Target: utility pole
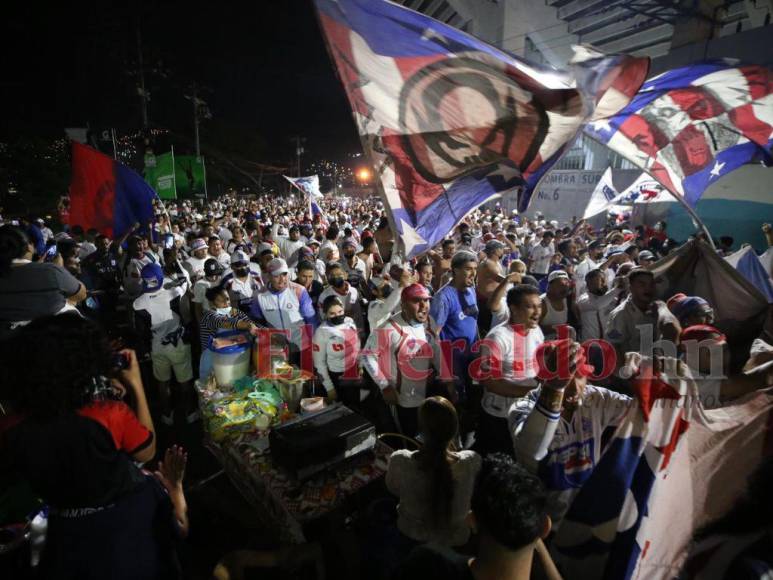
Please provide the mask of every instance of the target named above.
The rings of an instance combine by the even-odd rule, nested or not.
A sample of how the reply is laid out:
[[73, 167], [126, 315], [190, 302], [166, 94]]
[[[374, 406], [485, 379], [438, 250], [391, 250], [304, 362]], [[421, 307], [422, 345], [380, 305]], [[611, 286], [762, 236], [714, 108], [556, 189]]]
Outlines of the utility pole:
[[302, 146], [302, 142], [304, 142], [305, 138], [302, 139], [299, 135], [295, 137], [296, 143], [297, 167], [297, 176], [301, 178], [301, 155], [303, 154], [304, 150]]
[[138, 61], [139, 90], [141, 101], [141, 107], [142, 125], [143, 129], [148, 129], [147, 94], [145, 85], [143, 57], [140, 22], [138, 21], [136, 32], [137, 39]]
[[194, 128], [195, 146], [196, 156], [199, 160], [201, 156], [200, 149], [199, 126], [199, 102], [197, 94], [197, 87], [194, 82], [192, 89], [192, 97], [194, 120]]

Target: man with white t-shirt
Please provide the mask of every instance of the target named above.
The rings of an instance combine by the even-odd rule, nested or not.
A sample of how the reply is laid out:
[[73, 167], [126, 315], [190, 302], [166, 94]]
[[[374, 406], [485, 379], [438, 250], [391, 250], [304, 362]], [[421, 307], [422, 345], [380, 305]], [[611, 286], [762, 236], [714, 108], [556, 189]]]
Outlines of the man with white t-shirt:
[[184, 341], [184, 328], [179, 309], [179, 299], [184, 296], [188, 289], [188, 280], [184, 278], [178, 283], [169, 284], [170, 288], [164, 287], [164, 272], [159, 264], [151, 263], [144, 266], [141, 271], [142, 294], [134, 300], [133, 305], [137, 326], [146, 330], [149, 335], [150, 349], [154, 377], [158, 382], [162, 406], [162, 421], [169, 426], [173, 423], [173, 411], [170, 387], [173, 373], [176, 380], [181, 396], [185, 398], [185, 419], [190, 423], [198, 418], [192, 384], [193, 375], [190, 345]]
[[241, 250], [238, 250], [231, 255], [231, 271], [226, 273], [223, 277], [222, 283], [227, 290], [232, 304], [234, 307], [247, 314], [249, 311], [253, 295], [262, 290], [263, 285], [259, 268], [255, 264], [252, 268], [247, 253]]
[[219, 236], [214, 235], [209, 238], [209, 255], [217, 260], [224, 269], [230, 267], [230, 257], [223, 248], [222, 242]]
[[550, 231], [545, 231], [542, 236], [542, 240], [531, 248], [528, 258], [529, 272], [534, 277], [539, 280], [547, 276], [552, 258], [555, 253], [555, 249], [553, 244], [554, 234]]
[[512, 454], [512, 445], [507, 423], [507, 414], [510, 407], [517, 398], [525, 395], [537, 385], [534, 357], [537, 347], [545, 340], [539, 325], [541, 306], [539, 290], [531, 285], [518, 284], [507, 292], [506, 302], [509, 313], [508, 323], [495, 326], [481, 343], [480, 381], [484, 389], [481, 405], [482, 410], [476, 435], [475, 449], [481, 453], [501, 452]]
[[191, 245], [191, 256], [185, 261], [184, 266], [194, 282], [204, 277], [204, 264], [209, 257], [208, 252], [208, 246], [206, 241], [201, 238], [196, 238]]

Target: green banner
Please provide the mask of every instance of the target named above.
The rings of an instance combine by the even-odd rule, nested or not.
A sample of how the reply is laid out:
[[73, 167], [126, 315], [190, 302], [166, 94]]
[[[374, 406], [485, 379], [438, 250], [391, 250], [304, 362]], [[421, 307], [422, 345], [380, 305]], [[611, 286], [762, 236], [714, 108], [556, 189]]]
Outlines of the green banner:
[[205, 182], [206, 176], [203, 157], [181, 155], [174, 158], [175, 165], [176, 185], [178, 194], [182, 197], [204, 196], [206, 190]]
[[146, 155], [144, 176], [149, 185], [153, 188], [161, 199], [176, 199], [177, 195], [176, 178], [174, 163], [176, 160], [171, 152], [154, 156]]

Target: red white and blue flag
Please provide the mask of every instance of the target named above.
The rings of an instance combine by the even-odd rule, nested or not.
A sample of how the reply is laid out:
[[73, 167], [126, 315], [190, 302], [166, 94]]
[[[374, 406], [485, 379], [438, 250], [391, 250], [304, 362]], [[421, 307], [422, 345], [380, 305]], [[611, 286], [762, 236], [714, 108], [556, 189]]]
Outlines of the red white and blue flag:
[[536, 184], [581, 129], [583, 122], [618, 112], [631, 100], [646, 76], [649, 61], [625, 56], [609, 57], [587, 52], [573, 75], [531, 65], [454, 28], [386, 0], [315, 0], [326, 41], [351, 105], [364, 148], [381, 183], [390, 217], [407, 259], [431, 248], [446, 236], [463, 217], [483, 203], [516, 188], [522, 189], [519, 206], [524, 209]]
[[699, 388], [676, 359], [664, 359], [662, 371], [654, 372], [651, 360], [644, 359], [633, 382], [637, 403], [631, 406], [604, 448], [600, 459], [572, 502], [553, 540], [552, 551], [567, 579], [598, 578], [608, 580], [643, 578], [657, 580], [677, 577], [686, 558], [691, 539], [697, 529], [724, 515], [743, 492], [748, 477], [771, 452], [770, 426], [773, 415], [773, 396], [769, 388], [720, 408], [705, 411], [699, 402]]
[[146, 226], [154, 218], [153, 200], [157, 197], [156, 193], [140, 175], [124, 165], [88, 146], [73, 141], [72, 146], [72, 176], [70, 188], [70, 224], [95, 229], [109, 237], [120, 237], [136, 223]]
[[317, 175], [293, 178], [285, 175], [286, 179], [307, 197], [309, 205], [310, 217], [313, 223], [318, 223], [327, 227], [329, 223], [324, 213], [316, 200], [323, 197], [319, 187], [319, 179]]
[[757, 160], [769, 161], [773, 142], [773, 71], [760, 66], [735, 66], [723, 61], [696, 64], [666, 72], [647, 81], [633, 100], [620, 113], [588, 125], [584, 131], [647, 172], [670, 191], [683, 197], [689, 205], [694, 206], [708, 186], [724, 175], [744, 164]]

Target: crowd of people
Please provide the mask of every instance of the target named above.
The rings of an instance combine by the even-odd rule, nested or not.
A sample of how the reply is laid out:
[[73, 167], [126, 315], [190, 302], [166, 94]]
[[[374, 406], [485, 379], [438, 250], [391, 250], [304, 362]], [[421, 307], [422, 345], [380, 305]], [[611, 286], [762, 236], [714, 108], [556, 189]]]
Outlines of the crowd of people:
[[[33, 216], [0, 226], [0, 338], [4, 341], [0, 446], [7, 482], [25, 481], [48, 507], [48, 538], [42, 561], [49, 578], [167, 578], [175, 566], [171, 549], [188, 528], [182, 482], [186, 455], [179, 447], [167, 450], [156, 473], [136, 466], [157, 457], [155, 423], [173, 428], [199, 420], [194, 380], [206, 380], [212, 371], [211, 341], [221, 333], [270, 331], [271, 354], [284, 349], [286, 360], [315, 370], [314, 393], [347, 405], [373, 422], [379, 432], [395, 432], [415, 442], [415, 450], [399, 450], [392, 456], [385, 484], [398, 499], [397, 520], [402, 554], [393, 564], [399, 578], [424, 578], [443, 569], [447, 578], [526, 578], [535, 552], [547, 577], [555, 576], [546, 544], [603, 452], [603, 434], [618, 424], [633, 395], [623, 366], [627, 356], [659, 341], [670, 342], [696, 379], [704, 407], [713, 408], [773, 384], [773, 373], [741, 374], [724, 333], [714, 325], [714, 306], [701, 297], [680, 294], [660, 300], [651, 265], [677, 248], [663, 222], [652, 228], [613, 224], [596, 230], [580, 219], [564, 225], [537, 215], [532, 220], [497, 207], [475, 210], [435, 247], [407, 261], [379, 200], [321, 199], [323, 216], [312, 216], [306, 203], [293, 198], [261, 196], [256, 199], [222, 198], [207, 202], [156, 202], [156, 219], [113, 237], [74, 223], [54, 227]], [[567, 373], [544, 381], [544, 371], [556, 368], [559, 351], [568, 357]], [[759, 340], [773, 344], [773, 318], [768, 317]], [[711, 345], [694, 357], [685, 357], [690, 341]], [[159, 409], [150, 409], [144, 391], [151, 389]], [[773, 232], [767, 223], [762, 229], [773, 246]], [[733, 240], [724, 239], [719, 251], [730, 251]], [[135, 526], [118, 530], [118, 520]], [[143, 360], [150, 370], [142, 381]]]

